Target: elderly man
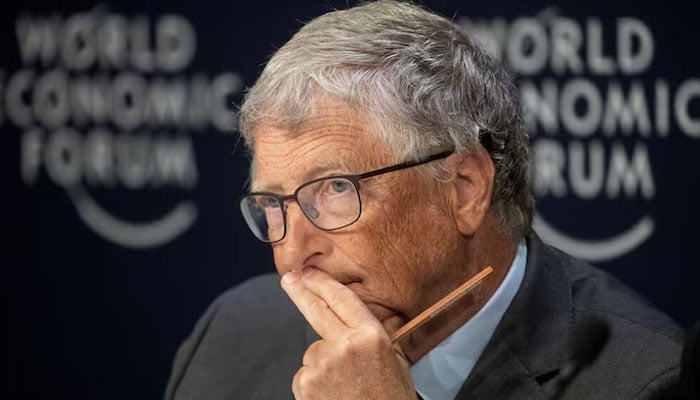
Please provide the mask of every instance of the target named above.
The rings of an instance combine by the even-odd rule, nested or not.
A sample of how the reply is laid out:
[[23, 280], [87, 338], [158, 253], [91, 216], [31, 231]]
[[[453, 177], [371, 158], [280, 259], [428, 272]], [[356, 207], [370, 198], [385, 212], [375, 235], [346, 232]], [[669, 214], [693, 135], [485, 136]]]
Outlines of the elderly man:
[[[609, 326], [610, 339], [593, 365], [573, 380], [563, 394], [569, 398], [628, 399], [654, 397], [677, 379], [681, 333], [667, 317], [646, 305], [612, 277], [541, 243], [530, 229], [534, 204], [527, 183], [528, 149], [516, 92], [505, 71], [448, 20], [414, 5], [380, 0], [344, 11], [331, 12], [310, 22], [273, 56], [240, 109], [240, 128], [252, 155], [251, 192], [241, 200], [241, 210], [251, 230], [261, 240], [271, 244], [279, 276], [258, 277], [223, 295], [210, 307], [176, 357], [166, 397], [170, 399], [397, 399], [524, 399], [547, 398], [567, 359], [565, 343], [573, 324], [586, 316], [595, 315]], [[390, 334], [488, 265], [494, 270], [472, 294], [452, 305], [416, 339], [392, 344]]]

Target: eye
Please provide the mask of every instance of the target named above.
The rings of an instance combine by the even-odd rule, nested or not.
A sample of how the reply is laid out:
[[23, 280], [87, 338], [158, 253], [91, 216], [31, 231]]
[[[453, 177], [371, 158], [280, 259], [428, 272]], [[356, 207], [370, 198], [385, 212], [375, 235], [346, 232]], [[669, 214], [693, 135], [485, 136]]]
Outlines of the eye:
[[342, 180], [334, 180], [336, 181], [332, 181], [330, 186], [335, 193], [342, 193], [348, 190], [349, 188], [350, 183], [348, 181]]
[[261, 208], [269, 209], [272, 208], [279, 208], [280, 206], [279, 202], [274, 197], [268, 196], [262, 196], [258, 199], [258, 203]]

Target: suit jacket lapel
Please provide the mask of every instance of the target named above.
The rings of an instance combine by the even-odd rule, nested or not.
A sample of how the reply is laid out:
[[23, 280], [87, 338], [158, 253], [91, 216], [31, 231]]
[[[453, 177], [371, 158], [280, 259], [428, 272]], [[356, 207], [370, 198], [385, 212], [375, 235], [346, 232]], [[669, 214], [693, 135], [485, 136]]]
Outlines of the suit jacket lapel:
[[565, 359], [565, 344], [572, 322], [571, 288], [569, 279], [565, 268], [554, 253], [550, 250], [534, 235], [528, 240], [528, 258], [523, 283], [470, 375], [455, 399], [477, 399], [486, 398], [509, 399], [534, 399], [547, 397], [540, 384], [554, 376]]

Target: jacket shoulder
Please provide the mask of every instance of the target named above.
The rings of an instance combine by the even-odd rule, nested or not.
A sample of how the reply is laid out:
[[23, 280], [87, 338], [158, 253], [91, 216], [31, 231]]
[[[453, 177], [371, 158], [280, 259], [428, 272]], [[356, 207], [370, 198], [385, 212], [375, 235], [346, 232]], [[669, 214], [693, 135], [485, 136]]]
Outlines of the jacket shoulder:
[[306, 326], [302, 317], [280, 287], [278, 274], [270, 274], [253, 278], [224, 293], [215, 300], [198, 322], [189, 338], [182, 344], [176, 356], [166, 392], [166, 399], [219, 399], [234, 398], [267, 399], [291, 398], [291, 380], [299, 366], [306, 346], [305, 339]]
[[605, 322], [609, 330], [609, 339], [593, 365], [582, 373], [578, 380], [572, 384], [571, 391], [575, 393], [590, 393], [591, 383], [598, 386], [602, 395], [614, 393], [619, 398], [651, 398], [667, 392], [677, 382], [683, 340], [685, 333], [672, 319], [607, 272], [558, 251], [557, 257], [562, 257], [571, 286], [571, 300], [574, 324], [578, 320], [587, 316], [594, 316]]

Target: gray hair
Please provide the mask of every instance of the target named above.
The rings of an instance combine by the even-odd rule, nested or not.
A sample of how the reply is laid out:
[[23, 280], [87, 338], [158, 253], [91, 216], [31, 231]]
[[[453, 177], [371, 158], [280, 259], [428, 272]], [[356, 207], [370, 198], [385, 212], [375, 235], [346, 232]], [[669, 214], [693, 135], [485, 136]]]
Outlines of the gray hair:
[[491, 208], [503, 233], [523, 236], [529, 232], [533, 211], [533, 199], [528, 187], [528, 146], [517, 91], [510, 78], [501, 65], [475, 44], [451, 21], [413, 4], [383, 0], [344, 10], [330, 12], [309, 22], [273, 55], [256, 83], [248, 92], [239, 113], [239, 127], [250, 151], [254, 148], [254, 130], [261, 125], [288, 129], [292, 132], [314, 117], [320, 98], [330, 98], [342, 101], [369, 119], [378, 130], [378, 134], [401, 161], [416, 160], [442, 150], [470, 151], [481, 143], [490, 153], [496, 172]]

